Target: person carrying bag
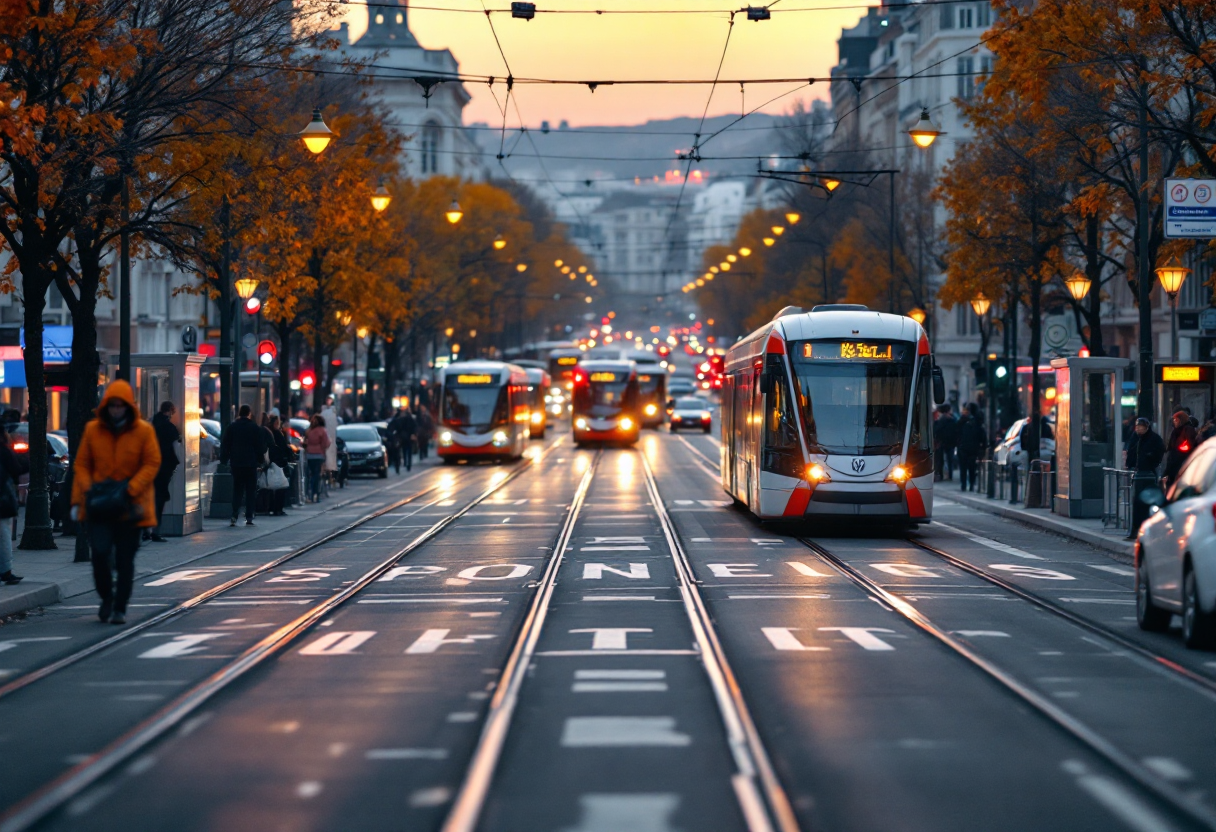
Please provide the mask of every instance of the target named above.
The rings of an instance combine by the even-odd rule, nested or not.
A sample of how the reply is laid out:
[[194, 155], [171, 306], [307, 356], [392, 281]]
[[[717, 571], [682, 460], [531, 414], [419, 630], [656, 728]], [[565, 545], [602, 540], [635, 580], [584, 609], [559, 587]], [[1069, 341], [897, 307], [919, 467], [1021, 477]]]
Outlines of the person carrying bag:
[[[20, 476], [28, 471], [28, 459], [24, 454], [21, 459], [12, 451], [7, 431], [0, 424], [0, 520], [11, 521], [14, 525], [19, 509], [19, 504], [17, 492], [17, 482]], [[8, 524], [0, 524], [0, 582], [9, 585], [18, 584], [23, 578], [12, 573], [12, 549], [15, 530], [8, 528]]]
[[125, 380], [116, 380], [106, 389], [95, 419], [87, 424], [73, 466], [72, 517], [85, 523], [91, 548], [94, 583], [101, 602], [97, 615], [102, 622], [123, 624], [132, 590], [135, 555], [140, 545], [142, 529], [155, 527], [157, 522], [154, 483], [162, 463], [155, 428], [141, 417], [130, 386]]

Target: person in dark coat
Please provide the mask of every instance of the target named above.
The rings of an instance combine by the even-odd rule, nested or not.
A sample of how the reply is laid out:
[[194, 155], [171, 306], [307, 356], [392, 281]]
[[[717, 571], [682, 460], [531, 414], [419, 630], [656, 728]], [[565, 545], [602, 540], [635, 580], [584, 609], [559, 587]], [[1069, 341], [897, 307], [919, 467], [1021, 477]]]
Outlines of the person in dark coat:
[[[28, 454], [23, 454], [19, 457], [11, 448], [9, 436], [3, 425], [0, 425], [0, 488], [8, 489], [11, 497], [12, 523], [16, 524], [17, 496], [17, 486], [19, 477], [29, 472]], [[7, 585], [15, 585], [24, 579], [20, 576], [16, 575], [12, 572], [13, 527], [7, 522], [0, 522], [0, 581]]]
[[1131, 518], [1128, 539], [1134, 539], [1137, 535], [1140, 527], [1149, 516], [1149, 505], [1139, 498], [1143, 491], [1157, 486], [1157, 471], [1166, 453], [1166, 445], [1160, 436], [1152, 430], [1150, 420], [1144, 417], [1136, 419], [1133, 433], [1128, 442], [1125, 466], [1133, 472], [1131, 503]]
[[400, 408], [397, 414], [388, 425], [388, 433], [397, 446], [398, 453], [395, 458], [396, 472], [400, 473], [402, 460], [407, 471], [412, 470], [413, 450], [414, 439], [417, 432], [417, 422], [407, 408]]
[[251, 419], [252, 408], [248, 405], [242, 405], [239, 411], [239, 418], [230, 424], [221, 437], [220, 462], [230, 466], [233, 480], [232, 513], [230, 526], [236, 526], [242, 499], [245, 504], [246, 526], [253, 526], [257, 485], [257, 472], [267, 451], [266, 431]]
[[982, 455], [987, 443], [985, 428], [976, 403], [969, 403], [963, 416], [959, 419], [957, 428], [958, 444], [958, 456], [961, 491], [973, 491], [977, 488], [978, 462]]
[[954, 457], [958, 439], [958, 418], [953, 414], [951, 405], [946, 403], [939, 406], [938, 411], [939, 415], [934, 424], [934, 435], [936, 447], [936, 480], [953, 479]]
[[172, 401], [164, 401], [151, 422], [156, 434], [157, 441], [161, 456], [161, 463], [154, 483], [157, 528], [146, 530], [144, 539], [156, 542], [166, 542], [159, 529], [163, 516], [164, 507], [170, 498], [169, 487], [174, 473], [180, 462], [176, 449], [176, 444], [181, 438], [180, 431], [173, 422], [177, 409]]
[[[270, 437], [268, 452], [270, 462], [280, 467], [290, 480], [291, 467], [295, 460], [295, 455], [290, 445], [279, 416], [271, 415], [268, 419], [267, 427]], [[273, 490], [272, 494], [270, 512], [272, 516], [286, 516], [285, 506], [289, 488]]]
[[416, 413], [417, 437], [420, 459], [426, 459], [429, 455], [429, 448], [434, 432], [434, 420], [428, 408], [424, 405], [420, 405]]
[[1163, 474], [1163, 486], [1167, 489], [1177, 478], [1183, 464], [1199, 442], [1197, 432], [1190, 414], [1181, 409], [1174, 413], [1172, 418], [1173, 426], [1167, 446], [1165, 468]]

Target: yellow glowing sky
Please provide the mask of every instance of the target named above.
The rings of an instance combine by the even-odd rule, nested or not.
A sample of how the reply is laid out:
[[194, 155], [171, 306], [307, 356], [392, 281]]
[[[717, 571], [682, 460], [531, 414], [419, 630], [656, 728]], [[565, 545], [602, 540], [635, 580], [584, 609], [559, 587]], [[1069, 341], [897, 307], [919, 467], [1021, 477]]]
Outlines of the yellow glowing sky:
[[[538, 13], [533, 21], [513, 20], [508, 13], [496, 12], [492, 18], [514, 76], [586, 80], [640, 78], [713, 79], [728, 30], [729, 12], [744, 4], [719, 0], [537, 0], [538, 9], [601, 9], [624, 10], [682, 9], [719, 10], [707, 14], [583, 15]], [[723, 79], [826, 77], [837, 56], [836, 42], [842, 27], [854, 25], [863, 12], [859, 7], [803, 12], [793, 10], [825, 5], [845, 5], [849, 0], [787, 0], [773, 6], [771, 21], [750, 22], [738, 14], [722, 70]], [[600, 87], [593, 95], [586, 87], [532, 86], [516, 86], [519, 107], [527, 126], [567, 119], [572, 126], [637, 124], [652, 119], [701, 115], [708, 95], [708, 86]], [[410, 27], [424, 48], [450, 48], [464, 73], [503, 77], [507, 74], [479, 0], [421, 0], [409, 12]], [[796, 90], [761, 111], [783, 113], [798, 98], [828, 98], [826, 83], [814, 85], [748, 86], [742, 100], [738, 85], [719, 87], [709, 109], [709, 115], [736, 114], [745, 102], [748, 110], [788, 90]], [[486, 85], [467, 85], [473, 99], [465, 112], [465, 122], [501, 123], [501, 116]], [[346, 17], [355, 35], [366, 29], [367, 8], [353, 6]], [[486, 0], [489, 9], [509, 9], [509, 0]], [[427, 10], [427, 6], [477, 11], [472, 13]], [[504, 85], [495, 87], [502, 98]], [[509, 123], [518, 123], [513, 112]]]

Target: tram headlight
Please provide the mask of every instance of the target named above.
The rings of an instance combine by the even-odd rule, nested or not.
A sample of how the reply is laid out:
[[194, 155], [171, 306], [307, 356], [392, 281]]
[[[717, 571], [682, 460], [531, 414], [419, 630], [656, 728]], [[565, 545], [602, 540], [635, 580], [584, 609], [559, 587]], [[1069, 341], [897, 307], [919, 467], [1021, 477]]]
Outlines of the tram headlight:
[[909, 478], [909, 472], [904, 466], [896, 465], [887, 475], [886, 480], [901, 485], [905, 483]]
[[588, 425], [587, 424], [587, 420], [582, 417], [577, 418], [575, 423], [575, 427], [580, 430], [586, 430]]
[[828, 473], [824, 466], [818, 463], [811, 465], [807, 472], [807, 480], [815, 484], [831, 481]]
[[653, 416], [657, 414], [658, 410], [657, 406], [653, 403], [648, 403], [644, 409], [645, 415], [649, 416]]
[[500, 430], [494, 433], [492, 439], [492, 444], [497, 447], [502, 447], [508, 444], [509, 438], [505, 432]]
[[618, 424], [620, 430], [627, 431], [631, 430], [634, 426], [634, 423], [632, 419], [628, 417], [622, 417]]
[[544, 415], [543, 411], [536, 411], [531, 414], [531, 420], [532, 424], [538, 425], [542, 423], [544, 419]]
[[451, 446], [453, 443], [453, 434], [449, 431], [443, 431], [440, 435], [439, 440], [441, 446]]

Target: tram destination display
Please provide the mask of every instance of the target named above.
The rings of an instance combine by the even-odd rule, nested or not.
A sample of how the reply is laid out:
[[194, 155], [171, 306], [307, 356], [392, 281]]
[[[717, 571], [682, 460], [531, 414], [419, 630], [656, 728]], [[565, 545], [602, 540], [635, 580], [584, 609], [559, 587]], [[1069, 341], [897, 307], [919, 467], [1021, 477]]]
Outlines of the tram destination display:
[[799, 353], [803, 359], [845, 361], [901, 361], [905, 359], [906, 345], [888, 342], [849, 341], [831, 342], [804, 342]]
[[[498, 374], [481, 373], [475, 374], [460, 374], [455, 377], [454, 382], [455, 386], [474, 386], [497, 385], [500, 378]], [[453, 379], [449, 376], [448, 385], [453, 386]]]

